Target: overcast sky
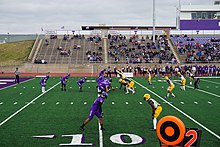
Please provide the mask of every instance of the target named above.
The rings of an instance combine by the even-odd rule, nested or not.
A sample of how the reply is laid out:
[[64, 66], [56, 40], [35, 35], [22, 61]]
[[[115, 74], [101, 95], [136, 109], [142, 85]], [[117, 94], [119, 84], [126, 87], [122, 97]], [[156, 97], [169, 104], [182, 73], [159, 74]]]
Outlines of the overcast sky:
[[[114, 25], [152, 25], [152, 11], [153, 0], [0, 0], [0, 34], [6, 34], [9, 32], [10, 34], [17, 33], [41, 33], [41, 28], [48, 29], [59, 29], [63, 26], [65, 26], [65, 29], [76, 30], [81, 30], [81, 25], [97, 25], [101, 24]], [[176, 22], [176, 6], [178, 6], [178, 0], [156, 0], [156, 25], [162, 25], [175, 26]], [[214, 0], [181, 0], [181, 5], [188, 4], [214, 5]]]

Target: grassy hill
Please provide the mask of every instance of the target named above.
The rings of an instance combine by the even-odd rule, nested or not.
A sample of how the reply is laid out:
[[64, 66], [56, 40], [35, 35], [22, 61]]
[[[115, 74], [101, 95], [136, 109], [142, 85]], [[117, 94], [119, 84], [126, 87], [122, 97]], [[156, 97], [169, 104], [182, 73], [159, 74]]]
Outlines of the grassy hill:
[[30, 40], [26, 41], [23, 41], [13, 42], [2, 44], [0, 44], [0, 63], [2, 66], [7, 65], [13, 64], [12, 65], [16, 64], [20, 64], [26, 62], [29, 54], [31, 50], [34, 43], [34, 40]]

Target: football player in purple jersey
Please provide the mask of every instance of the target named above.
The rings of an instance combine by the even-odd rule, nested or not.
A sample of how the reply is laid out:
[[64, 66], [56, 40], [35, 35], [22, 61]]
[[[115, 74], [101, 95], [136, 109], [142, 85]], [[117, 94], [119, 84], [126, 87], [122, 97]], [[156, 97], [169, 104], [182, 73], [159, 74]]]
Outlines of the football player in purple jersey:
[[61, 80], [61, 90], [64, 91], [62, 90], [66, 91], [66, 87], [67, 81], [70, 76], [69, 72], [68, 74], [62, 77]]
[[40, 84], [42, 88], [42, 93], [46, 92], [45, 91], [46, 83], [49, 78], [49, 75], [46, 75], [45, 77], [40, 80]]
[[95, 114], [99, 119], [100, 124], [101, 126], [101, 130], [104, 130], [103, 125], [102, 118], [103, 114], [102, 110], [102, 106], [104, 102], [108, 95], [108, 93], [107, 92], [103, 92], [94, 102], [90, 108], [89, 114], [88, 117], [80, 127], [80, 130], [83, 131], [84, 131], [85, 124], [86, 126], [89, 122], [89, 120], [90, 122], [93, 118]]
[[87, 77], [83, 77], [83, 78], [77, 81], [78, 86], [79, 84], [80, 92], [82, 92], [83, 83], [85, 83], [87, 79]]

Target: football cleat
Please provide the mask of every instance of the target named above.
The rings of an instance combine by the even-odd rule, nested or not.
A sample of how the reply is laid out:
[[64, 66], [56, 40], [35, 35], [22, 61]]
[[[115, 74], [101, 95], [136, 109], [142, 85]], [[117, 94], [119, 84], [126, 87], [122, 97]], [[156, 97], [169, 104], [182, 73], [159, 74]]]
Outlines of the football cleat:
[[80, 126], [80, 130], [83, 131], [84, 131], [84, 127]]
[[156, 129], [152, 128], [149, 129], [152, 131], [156, 131]]

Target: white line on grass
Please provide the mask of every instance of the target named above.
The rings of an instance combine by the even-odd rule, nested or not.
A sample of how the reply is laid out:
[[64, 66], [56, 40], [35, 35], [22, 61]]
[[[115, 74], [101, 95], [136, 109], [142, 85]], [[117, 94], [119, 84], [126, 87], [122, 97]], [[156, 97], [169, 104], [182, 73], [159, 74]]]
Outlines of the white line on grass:
[[59, 82], [53, 86], [46, 91], [35, 98], [27, 104], [14, 113], [6, 119], [0, 123], [0, 127], [1, 126], [12, 118], [27, 107], [35, 101], [46, 93], [53, 89], [55, 87], [59, 84], [61, 83]]
[[208, 77], [210, 76], [206, 76], [202, 77], [193, 77], [196, 78], [200, 78], [201, 80], [201, 78], [205, 79], [203, 78], [208, 79], [206, 78], [215, 79], [219, 79], [220, 77], [219, 76], [215, 77], [212, 76]]
[[170, 103], [160, 96], [146, 87], [139, 83], [133, 79], [133, 81], [134, 81], [140, 86], [153, 94], [159, 98], [163, 101], [165, 102], [176, 110], [181, 113], [195, 123], [207, 131], [214, 136], [220, 140], [220, 136], [215, 133], [200, 123], [190, 116], [175, 106]]
[[[18, 84], [15, 84], [8, 86], [1, 89], [0, 90], [2, 90], [16, 85], [20, 85]], [[19, 83], [22, 84], [20, 83], [25, 83], [29, 81], [34, 80], [36, 78], [31, 78], [33, 79], [30, 79]]]
[[98, 119], [99, 129], [99, 140], [100, 144], [99, 147], [103, 147], [103, 134], [101, 128], [101, 126], [99, 121]]
[[212, 81], [208, 81], [208, 80], [201, 79], [201, 81], [203, 81], [215, 84], [219, 84], [220, 86], [220, 83]]
[[[199, 91], [205, 93], [218, 97], [220, 97], [220, 95], [215, 94], [201, 89], [194, 89]], [[193, 89], [195, 88], [187, 85], [185, 86], [192, 89]], [[179, 85], [182, 85], [180, 83], [174, 82], [175, 83]]]

